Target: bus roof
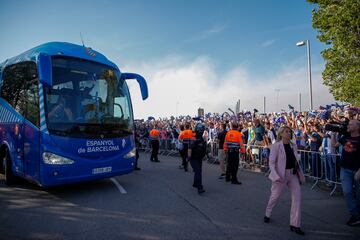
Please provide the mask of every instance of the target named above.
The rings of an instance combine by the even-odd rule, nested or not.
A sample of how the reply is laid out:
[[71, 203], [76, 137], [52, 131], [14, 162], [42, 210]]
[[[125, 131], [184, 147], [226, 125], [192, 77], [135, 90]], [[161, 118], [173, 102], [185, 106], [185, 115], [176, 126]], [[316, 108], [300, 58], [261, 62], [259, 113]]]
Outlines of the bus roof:
[[41, 53], [44, 53], [51, 56], [66, 56], [84, 59], [108, 65], [116, 69], [119, 69], [114, 63], [108, 60], [105, 56], [98, 52], [88, 47], [78, 45], [70, 43], [64, 42], [49, 42], [44, 44], [43, 44], [33, 48], [19, 55], [6, 60], [0, 64], [0, 71], [7, 65], [15, 64], [19, 62], [26, 61], [36, 61], [37, 56]]

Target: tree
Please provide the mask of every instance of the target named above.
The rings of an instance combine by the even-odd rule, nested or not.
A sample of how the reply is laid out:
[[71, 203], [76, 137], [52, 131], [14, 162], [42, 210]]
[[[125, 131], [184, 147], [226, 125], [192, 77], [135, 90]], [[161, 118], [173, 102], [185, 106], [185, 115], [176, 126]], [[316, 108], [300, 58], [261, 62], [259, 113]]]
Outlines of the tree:
[[324, 84], [330, 87], [330, 91], [336, 100], [348, 102], [360, 107], [360, 0], [306, 0], [313, 4], [317, 4], [317, 8], [313, 9], [313, 27], [318, 30], [318, 39], [329, 47], [321, 52], [326, 63], [324, 72], [322, 73]]

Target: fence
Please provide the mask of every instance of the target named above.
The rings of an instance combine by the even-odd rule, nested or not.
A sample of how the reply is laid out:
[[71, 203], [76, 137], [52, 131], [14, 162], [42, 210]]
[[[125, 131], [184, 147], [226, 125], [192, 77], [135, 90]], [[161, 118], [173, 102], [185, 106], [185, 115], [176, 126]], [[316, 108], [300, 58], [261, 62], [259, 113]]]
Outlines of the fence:
[[[341, 185], [340, 178], [340, 168], [339, 166], [340, 154], [326, 154], [322, 152], [316, 152], [304, 150], [298, 150], [298, 156], [300, 160], [300, 166], [302, 169], [305, 176], [309, 179], [313, 180], [314, 182], [311, 188], [312, 189], [320, 183], [324, 183], [331, 188], [330, 197], [334, 194], [338, 186]], [[240, 168], [247, 169], [258, 172], [262, 172], [268, 175], [269, 173], [269, 159], [270, 149], [263, 146], [251, 145], [247, 145], [245, 153], [240, 155]], [[176, 148], [175, 139], [165, 139], [160, 141], [159, 154], [167, 156], [179, 156], [179, 150]], [[219, 163], [219, 150], [217, 141], [210, 141], [208, 144], [207, 152], [205, 160], [212, 164], [216, 164]], [[141, 144], [140, 149], [146, 152], [151, 152], [151, 145], [149, 139], [143, 137], [140, 141]]]
[[[167, 156], [175, 156], [179, 155], [179, 151], [180, 150], [176, 149], [175, 139], [162, 139], [161, 141], [160, 139], [159, 154]], [[141, 137], [140, 142], [139, 150], [141, 150], [145, 152], [151, 152], [151, 144], [149, 139], [147, 138], [142, 138]]]
[[[176, 141], [178, 140], [172, 139], [163, 139], [165, 140], [160, 140], [159, 153], [159, 154], [167, 156], [170, 156], [179, 155], [179, 151], [176, 147]], [[208, 144], [206, 158], [210, 163], [217, 163], [218, 161], [218, 144], [214, 141], [210, 141]], [[140, 141], [140, 145], [138, 149], [145, 152], [151, 152], [151, 144], [149, 139], [147, 138], [141, 138]]]
[[[303, 150], [298, 150], [298, 156], [300, 160], [300, 166], [302, 169], [305, 176], [309, 179], [313, 180], [314, 182], [311, 188], [312, 189], [320, 183], [324, 183], [331, 188], [330, 197], [334, 194], [338, 186], [341, 185], [340, 178], [340, 168], [339, 164], [340, 156], [339, 154], [326, 154], [322, 152], [318, 152]], [[245, 153], [243, 154], [240, 153], [240, 168], [249, 169], [252, 171], [263, 172], [268, 175], [270, 170], [269, 167], [269, 160], [270, 150], [268, 147], [253, 145], [247, 145]], [[211, 150], [210, 159], [214, 159], [210, 163], [214, 163], [218, 162], [218, 151], [214, 150]]]

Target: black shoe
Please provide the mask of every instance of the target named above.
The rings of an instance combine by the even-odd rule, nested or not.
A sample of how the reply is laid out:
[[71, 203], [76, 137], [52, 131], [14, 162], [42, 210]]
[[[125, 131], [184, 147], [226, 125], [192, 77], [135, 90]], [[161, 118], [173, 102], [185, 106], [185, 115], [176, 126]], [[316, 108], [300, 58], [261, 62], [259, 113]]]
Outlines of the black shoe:
[[352, 216], [351, 217], [347, 222], [346, 224], [349, 226], [355, 226], [360, 224], [360, 218], [359, 218]]
[[225, 180], [226, 182], [230, 182], [230, 179], [226, 178]]
[[154, 162], [161, 162], [159, 160], [155, 160]]
[[198, 188], [198, 194], [201, 194], [205, 192], [206, 191], [202, 188]]
[[141, 168], [137, 167], [135, 167], [134, 170], [141, 170]]
[[152, 162], [154, 162], [154, 160], [152, 159], [149, 160]]
[[238, 181], [232, 181], [231, 184], [241, 185], [242, 183]]
[[294, 232], [299, 235], [305, 235], [305, 233], [306, 232], [302, 231], [300, 227], [297, 227], [290, 225], [290, 231]]
[[269, 223], [270, 222], [270, 218], [266, 216], [264, 216], [264, 221], [265, 223]]
[[186, 168], [183, 170], [186, 172], [188, 172], [188, 169]]
[[220, 179], [224, 179], [226, 174], [222, 173], [224, 174], [222, 174], [217, 178]]

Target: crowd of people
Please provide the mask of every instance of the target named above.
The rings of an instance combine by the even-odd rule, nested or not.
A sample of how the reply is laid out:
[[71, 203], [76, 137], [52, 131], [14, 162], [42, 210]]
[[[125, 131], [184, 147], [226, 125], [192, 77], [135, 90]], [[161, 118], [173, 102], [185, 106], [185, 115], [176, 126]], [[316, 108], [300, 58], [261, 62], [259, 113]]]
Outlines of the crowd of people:
[[[247, 153], [251, 161], [257, 162], [261, 154], [270, 170], [269, 177], [272, 181], [271, 194], [263, 222], [270, 222], [271, 211], [286, 184], [292, 193], [292, 204], [290, 230], [302, 235], [305, 233], [300, 229], [300, 188], [299, 182], [305, 181], [304, 172], [315, 179], [325, 176], [330, 183], [341, 181], [344, 196], [351, 216], [347, 224], [353, 226], [360, 225], [360, 109], [353, 106], [345, 106], [331, 105], [313, 111], [297, 112], [293, 110], [261, 114], [256, 110], [230, 114], [226, 111], [222, 114], [214, 113], [198, 117], [185, 116], [155, 119], [151, 116], [146, 120], [136, 120], [136, 135], [141, 146], [147, 148], [151, 142], [153, 152], [150, 160], [158, 163], [157, 154], [159, 148], [178, 149], [181, 157], [180, 168], [188, 171], [187, 163], [190, 162], [195, 174], [193, 186], [198, 188], [199, 193], [205, 192], [201, 183], [201, 167], [192, 161], [191, 154], [195, 151], [191, 139], [200, 139], [197, 132], [200, 122], [202, 127], [201, 138], [209, 144], [216, 143], [218, 147], [218, 159], [220, 163], [220, 178], [224, 178], [234, 184], [241, 184], [237, 177], [237, 171], [240, 159]], [[354, 188], [356, 192], [356, 198], [352, 197]]]
[[[216, 113], [209, 113], [202, 117], [183, 116], [157, 119], [150, 117], [146, 120], [137, 120], [135, 121], [138, 136], [143, 147], [149, 142], [149, 134], [155, 124], [159, 133], [160, 149], [175, 149], [180, 132], [188, 125], [189, 129], [194, 129], [195, 125], [199, 120], [204, 124], [208, 134], [207, 141], [212, 142], [216, 141], [219, 134], [225, 124], [225, 131], [231, 130], [231, 124], [235, 122], [238, 124], [238, 129], [242, 132], [244, 144], [249, 145], [269, 146], [275, 142], [277, 129], [282, 126], [288, 126], [294, 131], [294, 140], [299, 150], [308, 150], [312, 152], [325, 152], [330, 154], [336, 154], [341, 152], [341, 146], [337, 146], [337, 141], [340, 135], [338, 133], [343, 126], [340, 124], [332, 124], [333, 128], [339, 128], [332, 131], [325, 130], [325, 126], [331, 123], [345, 123], [351, 119], [358, 119], [360, 109], [353, 107], [334, 107], [325, 109], [321, 108], [317, 110], [301, 112], [292, 111], [275, 113], [260, 114], [255, 108], [253, 112], [248, 111], [244, 111], [236, 115], [231, 115], [226, 112], [222, 114]], [[268, 156], [268, 152], [263, 154]]]

